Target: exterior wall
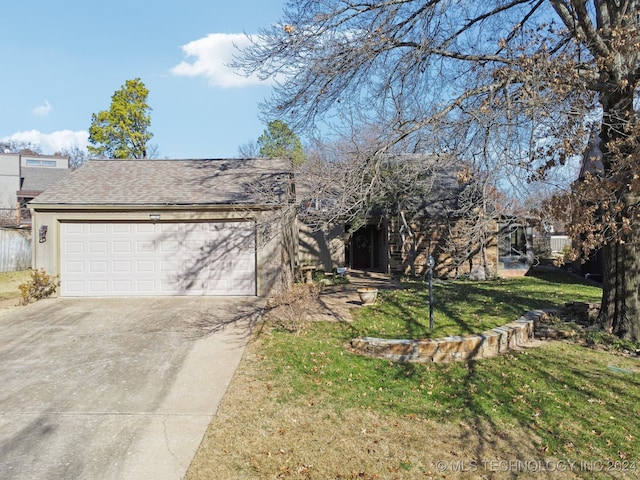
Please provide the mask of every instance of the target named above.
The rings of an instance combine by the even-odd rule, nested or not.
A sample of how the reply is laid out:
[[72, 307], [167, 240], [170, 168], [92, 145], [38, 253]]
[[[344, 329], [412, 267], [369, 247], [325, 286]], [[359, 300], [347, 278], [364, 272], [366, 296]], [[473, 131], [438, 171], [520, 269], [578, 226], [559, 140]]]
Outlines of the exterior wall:
[[298, 240], [298, 234], [295, 221], [295, 211], [291, 210], [287, 212], [278, 211], [272, 212], [263, 212], [256, 216], [258, 230], [257, 249], [258, 295], [265, 297], [275, 295], [287, 289], [294, 281]]
[[38, 167], [48, 169], [52, 168], [61, 169], [69, 169], [69, 157], [64, 157], [49, 155], [31, 155], [21, 154], [17, 155], [20, 159], [20, 166], [25, 167]]
[[442, 256], [437, 250], [439, 240], [442, 236], [441, 231], [441, 226], [435, 225], [429, 225], [427, 221], [419, 225], [413, 224], [412, 227], [414, 238], [414, 244], [403, 245], [402, 237], [399, 231], [400, 229], [396, 219], [391, 219], [388, 223], [389, 267], [389, 273], [397, 275], [423, 275], [427, 270], [427, 263], [429, 255], [432, 254], [436, 260], [436, 269], [441, 269], [444, 264]]
[[[435, 262], [435, 276], [443, 278], [454, 277], [470, 273], [471, 269], [485, 263], [479, 246], [472, 246], [474, 253], [469, 260], [460, 264], [455, 262], [449, 250], [452, 244], [458, 243], [463, 248], [468, 248], [465, 237], [453, 240], [446, 238], [449, 228], [442, 221], [427, 218], [419, 224], [412, 225], [415, 243], [403, 244], [398, 223], [393, 217], [386, 224], [386, 247], [387, 256], [384, 271], [393, 275], [407, 275], [424, 276], [428, 271], [427, 263], [429, 255], [433, 255]], [[334, 267], [349, 264], [350, 259], [344, 257], [344, 228], [338, 226], [328, 232], [313, 232], [309, 226], [300, 222], [300, 240], [299, 265], [306, 263], [329, 271]], [[526, 274], [533, 261], [533, 250], [531, 233], [529, 228], [526, 252], [522, 261], [514, 257], [512, 262], [505, 262], [505, 258], [499, 252], [500, 225], [496, 221], [490, 227], [492, 231], [485, 247], [485, 256], [489, 274], [504, 277], [522, 276]]]
[[8, 224], [17, 222], [17, 198], [16, 193], [20, 188], [20, 156], [17, 154], [0, 154], [0, 224], [5, 218]]
[[[389, 257], [390, 273], [398, 275], [412, 275], [421, 276], [426, 274], [428, 269], [427, 263], [429, 255], [433, 255], [435, 261], [434, 276], [445, 278], [468, 274], [473, 266], [483, 265], [483, 260], [480, 249], [476, 246], [476, 253], [471, 256], [471, 261], [467, 261], [461, 264], [457, 264], [449, 251], [451, 243], [457, 243], [466, 248], [468, 247], [464, 238], [452, 240], [446, 237], [448, 229], [446, 224], [442, 221], [427, 218], [419, 224], [412, 225], [415, 241], [414, 248], [403, 246], [397, 223], [391, 219], [389, 223]], [[491, 275], [498, 271], [498, 250], [495, 236], [491, 236], [485, 248], [487, 267]], [[497, 233], [497, 223], [492, 227]]]
[[[238, 211], [185, 208], [106, 209], [98, 207], [84, 210], [52, 210], [35, 207], [32, 212], [33, 216], [32, 230], [33, 242], [33, 268], [44, 268], [49, 274], [56, 275], [60, 273], [60, 223], [65, 221], [88, 222], [150, 222], [150, 214], [160, 214], [160, 222], [218, 221], [231, 220], [256, 221], [259, 225], [268, 212], [253, 211]], [[290, 238], [286, 240], [287, 236], [291, 237], [291, 228], [289, 225], [288, 232], [282, 230], [268, 236], [261, 233], [261, 229], [257, 227], [256, 270], [257, 274], [256, 283], [258, 296], [269, 296], [285, 282], [287, 277], [292, 277], [287, 264], [283, 265], [282, 260], [292, 256], [294, 252], [288, 251], [294, 241]], [[40, 242], [39, 231], [44, 224], [47, 228], [46, 241]]]
[[334, 268], [346, 266], [344, 236], [345, 236], [344, 225], [337, 225], [333, 227], [328, 231], [316, 231], [310, 226], [298, 220], [298, 228], [299, 240], [297, 265], [310, 265], [330, 273]]

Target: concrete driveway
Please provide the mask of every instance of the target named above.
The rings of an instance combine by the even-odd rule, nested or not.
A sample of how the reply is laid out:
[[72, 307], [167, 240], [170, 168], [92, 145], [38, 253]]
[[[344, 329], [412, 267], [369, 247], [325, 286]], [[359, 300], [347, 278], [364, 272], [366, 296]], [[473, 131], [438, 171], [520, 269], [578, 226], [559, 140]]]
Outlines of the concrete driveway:
[[242, 355], [252, 327], [258, 319], [262, 300], [252, 297], [173, 297], [167, 298], [87, 299], [49, 299], [28, 306], [0, 312], [0, 479], [58, 480], [136, 479], [173, 480], [183, 478], [207, 427], [215, 413]]

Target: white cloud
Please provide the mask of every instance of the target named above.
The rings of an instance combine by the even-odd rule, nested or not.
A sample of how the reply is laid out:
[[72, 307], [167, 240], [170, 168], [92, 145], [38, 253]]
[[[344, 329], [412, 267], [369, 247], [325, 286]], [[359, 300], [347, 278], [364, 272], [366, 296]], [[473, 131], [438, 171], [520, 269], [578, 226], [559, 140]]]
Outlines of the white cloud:
[[43, 154], [53, 154], [64, 149], [70, 149], [76, 146], [85, 151], [88, 144], [88, 132], [84, 131], [78, 131], [64, 130], [53, 132], [49, 134], [45, 134], [36, 130], [30, 130], [15, 133], [9, 136], [0, 139], [0, 142], [12, 141], [29, 143], [40, 146]]
[[269, 81], [262, 81], [256, 76], [244, 77], [227, 65], [233, 61], [233, 55], [237, 52], [237, 48], [242, 48], [248, 46], [250, 41], [245, 34], [225, 34], [215, 33], [193, 41], [181, 47], [184, 52], [190, 59], [181, 62], [169, 71], [174, 75], [191, 77], [204, 76], [212, 86], [227, 87], [240, 87], [256, 85], [269, 85]]
[[38, 116], [46, 116], [52, 109], [52, 107], [49, 102], [45, 98], [45, 104], [37, 107], [33, 109], [33, 113]]

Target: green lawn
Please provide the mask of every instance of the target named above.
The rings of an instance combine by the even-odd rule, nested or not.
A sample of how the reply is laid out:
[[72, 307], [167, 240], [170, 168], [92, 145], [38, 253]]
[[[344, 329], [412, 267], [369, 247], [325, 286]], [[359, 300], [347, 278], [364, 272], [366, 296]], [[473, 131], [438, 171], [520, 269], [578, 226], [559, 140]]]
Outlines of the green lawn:
[[[356, 335], [401, 336], [428, 336], [427, 293], [421, 288], [394, 292], [384, 292], [379, 306], [361, 309], [353, 325], [323, 322], [312, 325], [301, 336], [274, 329], [264, 338], [263, 355], [265, 381], [276, 386], [275, 394], [281, 405], [320, 404], [338, 412], [355, 408], [393, 418], [412, 416], [443, 422], [475, 422], [492, 425], [497, 431], [519, 429], [539, 438], [537, 447], [543, 456], [600, 461], [640, 460], [640, 359], [590, 349], [573, 342], [549, 342], [540, 347], [511, 353], [492, 359], [465, 363], [439, 364], [397, 363], [358, 356], [347, 350], [348, 341]], [[552, 275], [480, 283], [454, 282], [436, 285], [436, 336], [475, 332], [506, 323], [530, 309], [559, 306], [570, 300], [599, 301], [600, 290], [569, 277]]]
[[462, 281], [448, 282], [435, 282], [434, 287], [434, 331], [429, 330], [429, 298], [427, 285], [422, 283], [408, 284], [404, 290], [390, 291], [381, 291], [377, 305], [360, 309], [357, 313], [353, 325], [354, 333], [359, 336], [367, 336], [383, 338], [430, 338], [477, 333], [511, 322], [530, 310], [545, 308], [560, 307], [569, 301], [600, 302], [601, 288], [588, 285], [576, 277], [554, 272], [541, 272], [527, 277], [479, 282]]

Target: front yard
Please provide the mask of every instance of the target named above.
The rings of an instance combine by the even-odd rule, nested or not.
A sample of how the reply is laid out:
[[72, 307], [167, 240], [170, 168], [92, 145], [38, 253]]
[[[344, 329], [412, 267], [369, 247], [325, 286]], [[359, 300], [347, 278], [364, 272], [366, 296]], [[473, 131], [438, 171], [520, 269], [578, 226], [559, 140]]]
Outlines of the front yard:
[[509, 323], [530, 310], [561, 307], [568, 302], [600, 302], [601, 289], [586, 284], [580, 279], [557, 272], [541, 271], [532, 276], [483, 282], [460, 281], [450, 282], [435, 282], [434, 287], [434, 331], [429, 330], [428, 288], [422, 283], [410, 283], [402, 290], [386, 292], [375, 306], [359, 310], [353, 322], [354, 332], [359, 336], [369, 336], [383, 338], [434, 338], [477, 333]]
[[[188, 472], [187, 479], [230, 478], [392, 479], [443, 478], [638, 478], [640, 466], [640, 359], [586, 347], [576, 341], [551, 341], [492, 359], [466, 363], [438, 364], [404, 364], [356, 356], [345, 348], [350, 339], [366, 331], [425, 335], [422, 291], [390, 292], [379, 306], [361, 310], [354, 323], [316, 322], [294, 332], [265, 323], [251, 344]], [[442, 284], [438, 296], [448, 311], [436, 310], [436, 322], [472, 331], [485, 327], [485, 316], [512, 318], [522, 308], [553, 307], [568, 300], [597, 301], [597, 289], [564, 279], [530, 278], [478, 284]], [[396, 322], [400, 310], [406, 324]], [[447, 330], [433, 334], [441, 337]]]
[[29, 279], [31, 271], [29, 269], [24, 271], [14, 272], [0, 272], [0, 301], [12, 300], [20, 297], [19, 285], [25, 282]]

